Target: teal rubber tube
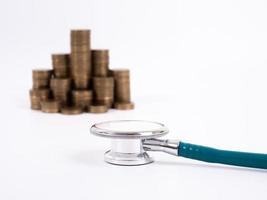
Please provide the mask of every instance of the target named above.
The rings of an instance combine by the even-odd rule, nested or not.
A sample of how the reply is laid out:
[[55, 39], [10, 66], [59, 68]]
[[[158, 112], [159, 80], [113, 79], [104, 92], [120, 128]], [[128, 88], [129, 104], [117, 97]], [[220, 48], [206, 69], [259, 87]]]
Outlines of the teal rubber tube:
[[254, 153], [242, 152], [223, 150], [208, 147], [192, 144], [181, 142], [180, 141], [178, 148], [178, 156], [179, 156], [192, 159], [211, 163], [217, 163], [231, 165], [246, 167], [265, 169], [267, 169], [267, 154]]

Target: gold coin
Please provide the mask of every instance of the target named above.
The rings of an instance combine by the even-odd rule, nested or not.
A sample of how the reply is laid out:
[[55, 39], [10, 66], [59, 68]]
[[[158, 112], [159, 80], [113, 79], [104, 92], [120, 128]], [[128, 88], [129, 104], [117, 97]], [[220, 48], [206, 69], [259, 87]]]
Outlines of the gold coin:
[[50, 79], [33, 79], [33, 88], [36, 89], [49, 88]]
[[118, 102], [114, 104], [114, 108], [120, 110], [130, 110], [134, 109], [134, 103], [131, 102], [127, 103], [120, 103]]
[[89, 44], [90, 42], [90, 30], [71, 30], [71, 45], [85, 44]]
[[128, 78], [130, 75], [130, 73], [129, 69], [113, 69], [108, 72], [115, 78], [113, 79]]
[[35, 104], [31, 103], [31, 109], [34, 110], [41, 110], [41, 108], [40, 104]]
[[30, 97], [34, 99], [34, 98], [37, 99], [35, 98], [42, 100], [46, 100], [50, 97], [51, 91], [48, 89], [34, 89], [30, 90]]
[[111, 108], [113, 103], [113, 98], [107, 98], [105, 99], [95, 99], [95, 103], [101, 105], [105, 105], [109, 108]]
[[94, 63], [105, 63], [109, 61], [109, 50], [105, 49], [93, 49], [92, 51], [91, 49], [92, 61]]
[[92, 98], [93, 97], [93, 93], [92, 90], [72, 90], [72, 96], [74, 96], [80, 98], [86, 98], [84, 97], [88, 98], [86, 97]]
[[50, 79], [50, 78], [52, 75], [52, 70], [48, 69], [35, 69], [33, 70], [32, 71], [32, 78], [35, 79]]
[[46, 101], [42, 101], [41, 104], [41, 109], [43, 112], [50, 113], [58, 113], [60, 109], [60, 103], [58, 101], [54, 100], [48, 100]]
[[94, 88], [101, 87], [114, 87], [114, 79], [111, 77], [94, 77], [93, 80], [93, 84]]
[[69, 65], [69, 59], [70, 55], [68, 54], [52, 54], [52, 63], [54, 67], [57, 66], [63, 66], [61, 65], [65, 66]]
[[98, 77], [107, 77], [108, 75], [108, 69], [109, 63], [107, 62], [96, 62], [92, 61], [93, 76]]
[[52, 54], [52, 63], [54, 75], [57, 78], [64, 78], [68, 77], [70, 69], [70, 61], [69, 54]]
[[88, 89], [90, 85], [90, 81], [89, 77], [85, 79], [85, 78], [83, 79], [75, 76], [73, 79], [74, 89], [80, 89], [80, 90], [84, 89]]
[[89, 53], [90, 51], [90, 45], [89, 45], [90, 43], [88, 42], [84, 44], [71, 44], [71, 54], [82, 53]]
[[91, 105], [89, 109], [89, 112], [94, 113], [104, 113], [108, 111], [108, 107], [105, 105]]
[[51, 87], [64, 86], [69, 87], [71, 82], [72, 81], [68, 78], [52, 78], [50, 81], [50, 83]]
[[61, 108], [61, 113], [67, 115], [72, 115], [81, 114], [83, 110], [82, 109], [82, 108], [74, 106], [70, 107], [65, 107]]
[[53, 93], [61, 92], [65, 92], [65, 93], [69, 91], [71, 87], [71, 79], [67, 78], [54, 78], [50, 80], [50, 86], [52, 90]]

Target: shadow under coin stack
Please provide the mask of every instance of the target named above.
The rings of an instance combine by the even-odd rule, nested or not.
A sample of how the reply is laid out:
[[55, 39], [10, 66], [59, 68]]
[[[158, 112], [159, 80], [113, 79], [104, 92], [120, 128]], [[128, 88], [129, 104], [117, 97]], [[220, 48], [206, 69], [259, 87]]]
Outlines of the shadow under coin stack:
[[97, 49], [91, 50], [90, 30], [72, 30], [70, 35], [71, 39], [71, 50], [70, 54], [66, 53], [60, 54], [52, 54], [52, 66], [53, 70], [47, 69], [33, 70], [32, 74], [33, 82], [33, 87], [30, 91], [31, 108], [34, 110], [40, 110], [46, 113], [59, 113], [71, 115], [78, 114], [84, 112], [99, 113], [103, 113], [107, 112], [109, 108], [114, 108], [122, 110], [129, 110], [134, 108], [134, 104], [131, 102], [130, 95], [130, 75], [129, 70], [109, 70], [109, 50], [105, 49]]

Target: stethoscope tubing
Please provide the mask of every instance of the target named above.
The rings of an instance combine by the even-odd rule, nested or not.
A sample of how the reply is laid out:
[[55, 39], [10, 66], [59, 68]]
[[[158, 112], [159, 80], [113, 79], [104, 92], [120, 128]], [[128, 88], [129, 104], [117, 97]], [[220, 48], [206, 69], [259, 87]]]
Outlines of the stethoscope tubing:
[[183, 142], [179, 142], [178, 148], [177, 155], [183, 157], [196, 160], [212, 163], [217, 163], [237, 166], [254, 168], [267, 169], [267, 154], [244, 152], [243, 152], [224, 150], [209, 147], [193, 144]]

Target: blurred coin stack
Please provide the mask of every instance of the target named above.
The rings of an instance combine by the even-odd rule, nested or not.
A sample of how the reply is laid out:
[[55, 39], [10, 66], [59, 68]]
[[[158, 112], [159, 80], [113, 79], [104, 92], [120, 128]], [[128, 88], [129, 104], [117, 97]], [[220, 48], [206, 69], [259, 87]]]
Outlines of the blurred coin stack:
[[41, 108], [41, 101], [43, 101], [49, 99], [50, 95], [50, 91], [49, 87], [50, 79], [52, 75], [52, 70], [46, 70], [40, 69], [38, 70], [33, 70], [32, 73], [33, 89], [30, 90], [30, 96], [31, 104], [31, 108], [35, 110], [40, 110]]
[[92, 103], [93, 99], [93, 94], [92, 90], [72, 90], [71, 96], [72, 98], [72, 102], [75, 106], [80, 107], [85, 111], [88, 111]]
[[49, 99], [50, 95], [50, 90], [48, 89], [33, 89], [31, 90], [30, 91], [31, 108], [31, 109], [36, 110], [41, 110], [41, 102]]
[[130, 71], [127, 69], [113, 69], [115, 70], [110, 70], [111, 73], [114, 78], [115, 82], [115, 99], [114, 108], [116, 109], [123, 110], [134, 109], [134, 105], [131, 101], [130, 90]]
[[70, 67], [70, 55], [68, 54], [52, 54], [52, 63], [54, 75], [57, 78], [65, 78], [69, 77]]
[[131, 102], [130, 93], [130, 72], [126, 69], [119, 69], [109, 70], [109, 50], [105, 49], [97, 49], [91, 50], [90, 30], [72, 30], [70, 35], [71, 43], [71, 50], [70, 54], [52, 54], [52, 66], [53, 70], [47, 69], [37, 69], [32, 71], [33, 88], [30, 91], [31, 108], [35, 110], [40, 110], [47, 113], [56, 113], [60, 112], [68, 115], [79, 114], [83, 112], [100, 113], [107, 112], [109, 108], [113, 108], [123, 110], [129, 110], [134, 108], [134, 104]]
[[85, 89], [89, 88], [90, 81], [91, 75], [91, 61], [90, 40], [90, 30], [72, 30], [71, 33], [71, 52], [70, 56], [71, 64], [71, 75], [73, 79], [74, 87], [76, 89]]
[[50, 82], [50, 84], [52, 92], [53, 98], [59, 102], [61, 106], [65, 106], [69, 105], [69, 98], [71, 87], [71, 79], [67, 78], [52, 78]]
[[33, 89], [38, 89], [49, 88], [50, 79], [52, 75], [52, 70], [47, 70], [39, 69], [37, 70], [33, 70], [32, 75], [33, 85]]
[[91, 53], [92, 58], [93, 74], [94, 77], [106, 77], [108, 76], [109, 58], [109, 50], [92, 50]]
[[94, 99], [94, 103], [97, 105], [105, 105], [109, 108], [111, 108], [113, 104], [114, 96], [114, 81], [113, 77], [94, 77], [93, 79], [93, 83]]
[[41, 108], [42, 112], [49, 113], [58, 113], [60, 110], [60, 103], [56, 100], [45, 100], [47, 101], [42, 101], [41, 104]]

